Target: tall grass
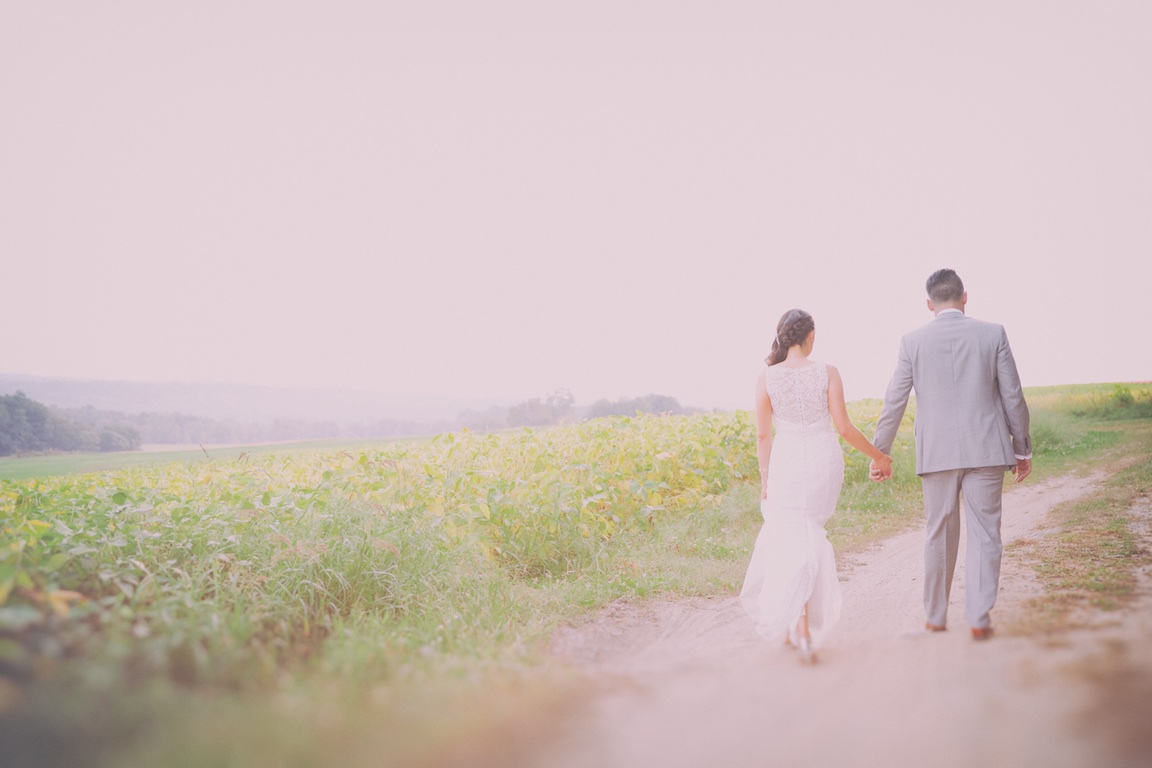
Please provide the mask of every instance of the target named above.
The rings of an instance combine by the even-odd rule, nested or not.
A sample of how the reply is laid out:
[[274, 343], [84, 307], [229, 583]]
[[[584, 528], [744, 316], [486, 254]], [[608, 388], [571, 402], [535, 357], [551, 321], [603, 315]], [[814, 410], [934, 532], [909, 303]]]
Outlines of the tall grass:
[[1152, 383], [1124, 383], [1056, 386], [1030, 389], [1026, 392], [1030, 406], [1040, 411], [1066, 414], [1081, 418], [1111, 421], [1152, 418]]
[[284, 662], [314, 654], [324, 640], [353, 626], [378, 623], [394, 628], [388, 647], [410, 650], [464, 643], [470, 635], [498, 633], [489, 609], [510, 604], [509, 586], [522, 579], [564, 576], [587, 566], [619, 530], [649, 528], [655, 519], [711, 502], [756, 466], [747, 449], [752, 428], [741, 415], [678, 419], [614, 419], [560, 429], [491, 435], [451, 434], [423, 443], [363, 452], [261, 457], [226, 463], [180, 464], [0, 485], [4, 537], [0, 557], [0, 627], [62, 620], [70, 627], [93, 627], [85, 653], [114, 646], [127, 648], [135, 664], [169, 672], [181, 680], [247, 681], [271, 675]]

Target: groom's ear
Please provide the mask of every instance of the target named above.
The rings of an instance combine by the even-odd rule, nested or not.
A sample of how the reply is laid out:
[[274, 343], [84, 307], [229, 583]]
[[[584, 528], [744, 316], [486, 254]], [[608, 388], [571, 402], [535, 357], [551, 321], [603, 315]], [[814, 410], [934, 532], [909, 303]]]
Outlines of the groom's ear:
[[935, 312], [934, 306], [932, 301], [929, 297], [926, 301], [926, 303], [927, 307], [930, 312]]

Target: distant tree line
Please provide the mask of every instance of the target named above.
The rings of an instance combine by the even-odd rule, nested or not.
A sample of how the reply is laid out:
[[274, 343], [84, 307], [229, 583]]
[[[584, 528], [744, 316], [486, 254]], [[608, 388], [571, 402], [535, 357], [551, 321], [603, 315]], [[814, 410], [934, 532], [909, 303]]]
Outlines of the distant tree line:
[[614, 401], [603, 399], [596, 401], [588, 408], [587, 417], [592, 418], [611, 416], [634, 416], [638, 413], [679, 415], [687, 412], [674, 397], [655, 394], [649, 394], [641, 397], [631, 398], [625, 398]]
[[58, 409], [60, 413], [75, 421], [96, 425], [115, 422], [129, 425], [138, 431], [144, 444], [249, 444], [295, 440], [346, 439], [367, 439], [414, 435], [427, 435], [453, 430], [454, 424], [448, 421], [422, 421], [406, 419], [383, 419], [353, 423], [339, 423], [335, 421], [311, 421], [295, 419], [278, 419], [265, 423], [215, 419], [178, 413], [151, 412], [136, 414], [98, 410], [91, 407], [72, 409]]
[[87, 424], [70, 420], [42, 404], [29, 398], [20, 390], [11, 395], [0, 395], [0, 456], [57, 451], [103, 452], [137, 450], [141, 447], [141, 434], [129, 425], [118, 423]]
[[613, 416], [634, 416], [640, 413], [676, 415], [699, 412], [701, 410], [682, 407], [676, 398], [664, 395], [652, 394], [634, 398], [624, 398], [612, 401], [601, 399], [586, 407], [575, 407], [572, 393], [565, 389], [558, 389], [545, 398], [532, 398], [508, 407], [495, 406], [484, 410], [472, 410], [461, 413], [459, 418], [460, 426], [475, 430], [490, 430], [526, 426], [542, 426], [594, 418]]
[[31, 400], [22, 391], [0, 397], [0, 456], [53, 451], [110, 451], [139, 450], [142, 444], [250, 444], [299, 440], [340, 439], [367, 439], [439, 434], [463, 427], [479, 431], [521, 427], [537, 427], [609, 416], [633, 416], [639, 413], [662, 414], [681, 414], [699, 411], [682, 407], [674, 397], [654, 394], [612, 401], [601, 399], [585, 407], [577, 407], [571, 391], [559, 389], [542, 398], [530, 398], [514, 405], [462, 412], [456, 419], [433, 421], [389, 418], [355, 423], [282, 419], [264, 423], [221, 420], [178, 413], [127, 413], [86, 407], [80, 408], [56, 408]]
[[558, 389], [544, 399], [532, 398], [517, 404], [509, 408], [507, 416], [508, 427], [551, 425], [563, 422], [572, 413], [574, 398], [570, 391], [563, 389]]

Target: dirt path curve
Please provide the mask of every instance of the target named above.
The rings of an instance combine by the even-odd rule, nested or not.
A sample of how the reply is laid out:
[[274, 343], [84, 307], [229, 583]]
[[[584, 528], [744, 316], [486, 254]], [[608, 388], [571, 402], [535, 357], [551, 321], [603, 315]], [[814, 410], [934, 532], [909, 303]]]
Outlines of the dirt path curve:
[[[921, 630], [922, 531], [915, 530], [890, 539], [873, 550], [839, 563], [844, 595], [844, 614], [815, 667], [801, 667], [794, 651], [769, 646], [755, 635], [735, 598], [614, 605], [591, 622], [556, 635], [554, 654], [586, 673], [594, 690], [549, 748], [531, 762], [555, 768], [750, 766], [1082, 766], [1127, 765], [1125, 758], [1108, 755], [1109, 729], [1091, 729], [1084, 714], [1096, 690], [1074, 669], [1120, 643], [1129, 648], [1152, 640], [1150, 611], [1127, 611], [1123, 622], [1076, 635], [1059, 647], [1011, 630], [1025, 618], [1024, 602], [1040, 590], [1030, 571], [1008, 548], [1004, 563], [1001, 595], [992, 618], [1000, 633], [989, 642], [972, 641], [963, 617], [963, 543], [949, 612], [950, 632], [928, 634]], [[1005, 497], [1004, 542], [1043, 534], [1047, 513], [1055, 504], [1089, 493], [1101, 477], [1067, 477], [1014, 489]]]

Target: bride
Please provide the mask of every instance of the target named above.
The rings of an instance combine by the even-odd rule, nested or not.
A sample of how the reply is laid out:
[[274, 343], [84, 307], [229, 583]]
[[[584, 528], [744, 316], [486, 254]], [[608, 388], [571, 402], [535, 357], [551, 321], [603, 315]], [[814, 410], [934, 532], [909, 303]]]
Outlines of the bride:
[[851, 423], [845, 403], [841, 376], [835, 367], [809, 359], [816, 338], [812, 315], [795, 308], [782, 316], [766, 367], [757, 378], [755, 400], [758, 458], [762, 483], [760, 508], [765, 522], [757, 538], [740, 597], [759, 634], [771, 641], [785, 640], [800, 650], [803, 663], [815, 662], [815, 651], [840, 616], [841, 600], [834, 553], [824, 527], [836, 507], [844, 476], [844, 457], [836, 434], [872, 459], [880, 471], [890, 471], [891, 458], [879, 450]]

